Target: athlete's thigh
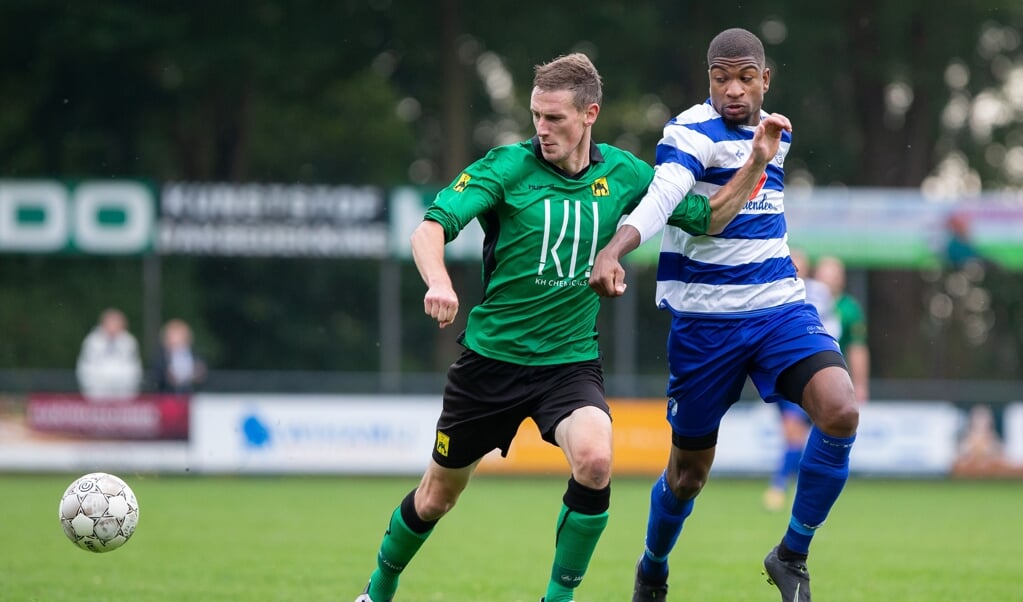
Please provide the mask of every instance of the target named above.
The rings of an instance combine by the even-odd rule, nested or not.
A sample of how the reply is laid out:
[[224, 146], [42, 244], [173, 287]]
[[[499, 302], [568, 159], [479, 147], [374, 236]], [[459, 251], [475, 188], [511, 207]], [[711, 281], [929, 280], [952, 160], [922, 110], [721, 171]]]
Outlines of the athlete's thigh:
[[574, 454], [587, 454], [593, 451], [600, 451], [609, 454], [612, 442], [612, 429], [610, 415], [595, 406], [584, 406], [573, 410], [555, 426], [555, 441], [564, 451], [571, 461]]
[[767, 402], [785, 400], [800, 403], [802, 399], [788, 399], [777, 389], [778, 378], [785, 370], [803, 359], [824, 351], [840, 353], [837, 341], [824, 328], [814, 307], [808, 303], [783, 306], [770, 314], [757, 318], [756, 329], [751, 332], [757, 350], [751, 366], [750, 376], [762, 399]]
[[742, 319], [711, 319], [674, 316], [668, 346], [670, 375], [667, 393], [668, 399], [667, 418], [675, 434], [684, 437], [702, 437], [715, 432], [728, 408], [739, 398], [747, 376], [747, 362], [749, 351], [742, 333]]
[[520, 424], [529, 415], [531, 404], [535, 396], [531, 368], [489, 359], [466, 349], [449, 369], [443, 400], [443, 408], [437, 423], [433, 459], [439, 466], [451, 469], [459, 469], [469, 466], [494, 449], [501, 449], [504, 456]]
[[803, 390], [803, 405], [816, 424], [826, 433], [836, 436], [848, 436], [855, 432], [858, 423], [859, 403], [856, 397], [854, 387], [847, 368], [833, 363], [829, 365], [822, 365], [809, 379]]
[[557, 444], [562, 450], [567, 460], [573, 476], [577, 482], [593, 489], [602, 489], [609, 484], [611, 474], [613, 441], [611, 419], [607, 413], [594, 406], [584, 406], [576, 409], [559, 422], [555, 430], [555, 437]]
[[[558, 436], [559, 426], [577, 410], [581, 408], [594, 408], [610, 422], [610, 410], [605, 398], [602, 364], [599, 359], [574, 363], [537, 367], [532, 372], [532, 386], [536, 392], [537, 398], [530, 414], [545, 441], [558, 446], [561, 442]], [[598, 414], [589, 414], [600, 424], [605, 423]]]

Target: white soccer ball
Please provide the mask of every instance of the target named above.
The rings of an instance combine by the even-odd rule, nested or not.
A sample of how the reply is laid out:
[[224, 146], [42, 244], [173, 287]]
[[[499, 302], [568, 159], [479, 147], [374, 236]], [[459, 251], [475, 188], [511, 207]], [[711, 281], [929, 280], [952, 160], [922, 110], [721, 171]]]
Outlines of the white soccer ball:
[[65, 535], [80, 548], [94, 552], [106, 552], [119, 548], [132, 536], [138, 523], [139, 507], [133, 491], [121, 478], [111, 474], [97, 472], [84, 475], [71, 483], [64, 493], [60, 503], [59, 516]]

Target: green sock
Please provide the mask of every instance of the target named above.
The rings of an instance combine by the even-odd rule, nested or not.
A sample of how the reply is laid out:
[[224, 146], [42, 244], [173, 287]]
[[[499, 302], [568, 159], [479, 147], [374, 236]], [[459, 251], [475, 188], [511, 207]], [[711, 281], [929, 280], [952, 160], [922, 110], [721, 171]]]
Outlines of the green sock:
[[558, 521], [558, 530], [555, 555], [551, 577], [545, 597], [545, 602], [570, 602], [573, 598], [573, 592], [582, 580], [599, 539], [608, 521], [608, 512], [595, 515], [588, 515], [570, 510], [567, 506], [563, 506]]
[[401, 515], [400, 505], [392, 514], [389, 526], [383, 538], [377, 557], [377, 569], [372, 573], [369, 591], [370, 598], [375, 602], [389, 602], [397, 589], [400, 574], [432, 532], [432, 529], [422, 534], [412, 531], [406, 524]]

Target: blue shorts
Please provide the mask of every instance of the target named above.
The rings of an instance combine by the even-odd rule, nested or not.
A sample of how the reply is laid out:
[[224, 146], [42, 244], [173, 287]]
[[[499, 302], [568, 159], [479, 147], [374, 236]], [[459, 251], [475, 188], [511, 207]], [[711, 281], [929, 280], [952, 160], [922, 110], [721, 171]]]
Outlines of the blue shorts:
[[667, 390], [668, 400], [667, 417], [674, 434], [683, 437], [700, 438], [716, 432], [725, 413], [739, 399], [747, 377], [751, 379], [763, 400], [772, 403], [785, 400], [776, 389], [776, 381], [782, 372], [800, 360], [823, 351], [840, 353], [837, 341], [826, 331], [814, 307], [807, 303], [793, 303], [769, 311], [736, 318], [673, 316], [668, 345], [670, 376]]

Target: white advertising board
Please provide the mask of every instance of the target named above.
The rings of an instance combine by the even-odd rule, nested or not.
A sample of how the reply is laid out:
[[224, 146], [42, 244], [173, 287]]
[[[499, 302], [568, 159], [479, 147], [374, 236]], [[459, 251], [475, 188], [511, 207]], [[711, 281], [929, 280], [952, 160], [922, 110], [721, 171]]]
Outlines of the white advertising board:
[[1006, 406], [1003, 416], [1004, 447], [1006, 460], [1012, 464], [1023, 465], [1023, 402], [1015, 402]]
[[943, 475], [948, 473], [957, 456], [957, 440], [964, 422], [964, 412], [951, 403], [934, 401], [869, 403], [860, 408], [859, 427], [850, 462], [851, 470], [862, 473], [905, 475]]
[[434, 441], [435, 425], [441, 406], [440, 396], [276, 395], [198, 394], [193, 399], [190, 439], [193, 451], [193, 468], [200, 472], [402, 474], [419, 473], [426, 467]]
[[[859, 428], [850, 461], [850, 470], [857, 473], [904, 475], [942, 475], [948, 473], [955, 459], [957, 435], [962, 424], [962, 412], [952, 404], [943, 402], [872, 402], [861, 407]], [[775, 468], [783, 447], [778, 409], [773, 405], [760, 402], [740, 402], [732, 407], [722, 422], [714, 466], [714, 473], [768, 473]]]
[[[427, 466], [434, 441], [435, 424], [441, 408], [441, 396], [359, 395], [289, 395], [197, 394], [191, 401], [189, 441], [123, 441], [87, 439], [36, 432], [27, 426], [23, 418], [0, 417], [0, 470], [85, 472], [95, 470], [183, 473], [418, 474]], [[962, 434], [966, 416], [964, 410], [946, 402], [873, 402], [861, 407], [860, 426], [851, 459], [851, 471], [860, 475], [941, 476], [949, 474], [956, 460], [958, 437]], [[715, 474], [766, 475], [773, 470], [782, 449], [779, 414], [773, 405], [756, 402], [741, 402], [732, 407], [722, 423], [714, 468]], [[1023, 466], [1023, 402], [1005, 407], [1004, 422], [1006, 460]], [[645, 431], [630, 434], [627, 421], [619, 421], [617, 437], [642, 436]]]
[[733, 405], [726, 414], [721, 424], [713, 468], [714, 474], [731, 473], [767, 473], [774, 469], [783, 448], [783, 443], [780, 427], [780, 415], [775, 405], [761, 402], [740, 402]]

